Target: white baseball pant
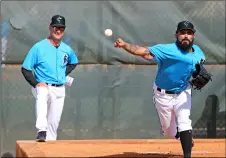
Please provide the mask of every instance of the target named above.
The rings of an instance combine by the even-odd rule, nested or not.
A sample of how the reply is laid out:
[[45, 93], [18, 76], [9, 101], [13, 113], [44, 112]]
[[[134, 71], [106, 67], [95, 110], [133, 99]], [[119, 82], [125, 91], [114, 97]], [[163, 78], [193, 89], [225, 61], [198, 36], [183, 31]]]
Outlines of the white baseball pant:
[[166, 94], [163, 90], [163, 93], [161, 90], [161, 92], [157, 90], [157, 87], [154, 83], [153, 88], [153, 101], [158, 114], [159, 120], [161, 124], [162, 130], [165, 136], [173, 138], [175, 138], [175, 137], [177, 133], [177, 126], [178, 128], [178, 132], [180, 132], [193, 129], [191, 124], [192, 122], [189, 117], [190, 117], [191, 103], [191, 88], [190, 86], [185, 90], [179, 94]]
[[44, 87], [40, 87], [34, 88], [32, 86], [32, 93], [36, 100], [35, 108], [36, 120], [36, 126], [37, 132], [44, 131], [46, 131], [46, 140], [56, 140], [57, 138], [57, 131], [61, 117], [64, 105], [65, 95], [65, 87], [64, 85], [60, 87], [56, 87], [49, 85], [48, 84], [48, 88]]

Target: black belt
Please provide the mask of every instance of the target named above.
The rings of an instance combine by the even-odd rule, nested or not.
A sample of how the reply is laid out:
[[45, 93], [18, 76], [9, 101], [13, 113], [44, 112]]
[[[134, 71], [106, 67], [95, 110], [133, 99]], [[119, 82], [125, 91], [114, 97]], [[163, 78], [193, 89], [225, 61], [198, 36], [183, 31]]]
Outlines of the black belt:
[[55, 87], [60, 87], [64, 85], [62, 84], [51, 84], [45, 83], [48, 85]]
[[[182, 92], [177, 92], [169, 91], [165, 90], [165, 93], [168, 94], [180, 94]], [[157, 87], [157, 90], [161, 92], [163, 90], [161, 88]]]

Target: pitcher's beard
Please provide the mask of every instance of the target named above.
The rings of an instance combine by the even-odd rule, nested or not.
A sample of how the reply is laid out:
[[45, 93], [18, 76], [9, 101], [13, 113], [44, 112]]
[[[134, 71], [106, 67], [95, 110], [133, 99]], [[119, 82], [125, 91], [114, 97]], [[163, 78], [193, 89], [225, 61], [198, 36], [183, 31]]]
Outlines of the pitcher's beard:
[[194, 40], [189, 42], [189, 44], [185, 43], [182, 43], [182, 41], [180, 42], [177, 40], [176, 42], [178, 47], [183, 50], [186, 51], [187, 51], [192, 48], [192, 47]]

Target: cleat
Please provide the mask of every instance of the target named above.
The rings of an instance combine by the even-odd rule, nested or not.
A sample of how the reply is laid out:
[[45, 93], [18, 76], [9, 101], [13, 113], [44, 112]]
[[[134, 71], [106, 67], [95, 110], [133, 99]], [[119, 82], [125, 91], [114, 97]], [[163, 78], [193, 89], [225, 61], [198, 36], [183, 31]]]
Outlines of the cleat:
[[46, 138], [46, 131], [43, 131], [39, 132], [37, 137], [36, 140], [38, 142], [45, 142]]

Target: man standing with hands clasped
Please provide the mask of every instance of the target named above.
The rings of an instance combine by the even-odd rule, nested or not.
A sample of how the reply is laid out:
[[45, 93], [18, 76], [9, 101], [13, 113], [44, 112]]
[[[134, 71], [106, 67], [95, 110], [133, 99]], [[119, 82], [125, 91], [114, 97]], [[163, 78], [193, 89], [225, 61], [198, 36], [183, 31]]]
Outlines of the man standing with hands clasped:
[[[22, 73], [26, 80], [32, 87], [32, 93], [36, 100], [35, 108], [36, 116], [37, 142], [44, 142], [47, 140], [57, 140], [57, 131], [61, 117], [64, 105], [65, 95], [65, 90], [66, 76], [75, 68], [78, 63], [78, 59], [75, 53], [70, 46], [63, 42], [62, 39], [63, 38], [66, 26], [64, 17], [60, 15], [56, 15], [52, 17], [51, 22], [49, 26], [49, 36], [33, 45], [29, 51], [22, 65]], [[32, 71], [34, 71], [34, 76], [32, 72]]]
[[[191, 102], [191, 91], [192, 85], [189, 79], [198, 75], [200, 71], [197, 70], [197, 65], [204, 63], [205, 59], [205, 55], [202, 51], [197, 45], [193, 44], [195, 36], [196, 31], [192, 23], [188, 21], [182, 21], [178, 23], [175, 35], [177, 41], [172, 43], [166, 44], [158, 44], [153, 46], [145, 47], [127, 43], [120, 38], [115, 41], [114, 46], [118, 48], [122, 48], [131, 54], [136, 55], [148, 60], [153, 60], [157, 61], [158, 66], [158, 70], [153, 87], [153, 101], [158, 114], [162, 129], [165, 135], [173, 138], [180, 139], [184, 155], [184, 157], [191, 157], [191, 151], [194, 144], [192, 140], [192, 126], [190, 118]], [[192, 81], [192, 83], [196, 85], [200, 85], [200, 88], [204, 87], [209, 81], [209, 75], [207, 75], [207, 80], [202, 80]], [[203, 74], [208, 74], [204, 72]]]

